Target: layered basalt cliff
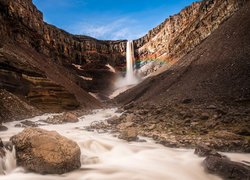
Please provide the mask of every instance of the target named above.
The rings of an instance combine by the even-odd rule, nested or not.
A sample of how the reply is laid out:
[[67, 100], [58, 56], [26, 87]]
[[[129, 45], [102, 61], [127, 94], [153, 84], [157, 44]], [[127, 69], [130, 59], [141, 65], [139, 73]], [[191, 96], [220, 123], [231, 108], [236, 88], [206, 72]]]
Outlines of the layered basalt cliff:
[[43, 14], [33, 5], [31, 0], [0, 0], [0, 68], [0, 88], [6, 89], [15, 94], [23, 97], [34, 105], [44, 110], [49, 110], [72, 109], [81, 105], [85, 107], [99, 107], [101, 104], [86, 92], [98, 92], [107, 90], [110, 87], [115, 74], [109, 68], [108, 64], [115, 66], [118, 68], [124, 63], [125, 45], [125, 41], [100, 41], [90, 37], [84, 36], [75, 36], [68, 33], [44, 22], [43, 21]]
[[[1, 1], [1, 8], [3, 23], [1, 30], [1, 35], [7, 39], [11, 39], [16, 42], [24, 44], [49, 57], [55, 62], [65, 67], [71, 71], [74, 71], [76, 82], [89, 91], [99, 90], [91, 86], [96, 83], [89, 82], [81, 78], [82, 76], [92, 78], [94, 82], [99, 77], [95, 77], [91, 72], [97, 69], [108, 76], [112, 76], [107, 66], [105, 65], [110, 64], [118, 67], [124, 63], [124, 55], [126, 50], [125, 41], [100, 41], [90, 37], [84, 36], [74, 36], [49, 24], [43, 22], [43, 14], [34, 6], [30, 0], [20, 1], [21, 0], [11, 1]], [[85, 67], [78, 68], [74, 65], [84, 66], [88, 65], [88, 72]]]
[[154, 59], [160, 59], [169, 61], [176, 60], [182, 57], [191, 51], [198, 45], [206, 38], [226, 20], [243, 6], [247, 0], [205, 0], [205, 1], [193, 3], [192, 5], [182, 10], [179, 14], [172, 16], [167, 19], [161, 24], [155, 28], [150, 31], [147, 35], [134, 41], [136, 46], [137, 55], [137, 59], [143, 60]]
[[[72, 35], [43, 21], [43, 15], [33, 4], [31, 0], [0, 0], [0, 73], [1, 77], [0, 82], [0, 88], [6, 89], [15, 94], [30, 102], [41, 109], [48, 110], [72, 109], [81, 105], [85, 107], [99, 107], [102, 105], [97, 100], [88, 94], [88, 92], [105, 94], [109, 90], [116, 75], [110, 65], [114, 67], [118, 70], [125, 66], [126, 41], [102, 41], [86, 36], [82, 36]], [[206, 0], [193, 4], [176, 15], [171, 17], [143, 37], [134, 41], [137, 59], [143, 60], [148, 59], [176, 60], [189, 52], [199, 44], [223, 22], [242, 6], [246, 0]]]

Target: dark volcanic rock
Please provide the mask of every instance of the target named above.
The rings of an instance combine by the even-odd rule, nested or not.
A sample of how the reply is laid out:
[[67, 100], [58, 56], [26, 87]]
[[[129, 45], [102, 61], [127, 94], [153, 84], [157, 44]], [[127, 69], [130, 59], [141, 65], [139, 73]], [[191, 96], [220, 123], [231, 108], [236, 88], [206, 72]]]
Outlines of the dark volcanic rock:
[[8, 129], [6, 126], [0, 125], [0, 131], [7, 131]]
[[195, 148], [195, 152], [194, 153], [199, 156], [201, 157], [214, 156], [222, 157], [223, 156], [218, 153], [213, 149], [212, 149], [205, 145], [200, 145]]
[[245, 179], [246, 180], [250, 179], [250, 166], [245, 165], [241, 163], [231, 161], [225, 158], [216, 156], [209, 156], [204, 160], [203, 164], [206, 170], [211, 173], [216, 174], [220, 176], [224, 179], [228, 179], [241, 180]]
[[3, 143], [1, 137], [0, 139], [0, 148], [4, 147], [3, 146]]
[[[5, 156], [5, 152], [3, 148], [4, 148], [4, 145], [1, 138], [0, 139], [0, 159], [4, 157]], [[0, 173], [1, 173], [1, 172], [0, 171]]]
[[27, 120], [23, 121], [21, 123], [26, 126], [33, 127], [38, 127], [38, 124], [34, 122]]

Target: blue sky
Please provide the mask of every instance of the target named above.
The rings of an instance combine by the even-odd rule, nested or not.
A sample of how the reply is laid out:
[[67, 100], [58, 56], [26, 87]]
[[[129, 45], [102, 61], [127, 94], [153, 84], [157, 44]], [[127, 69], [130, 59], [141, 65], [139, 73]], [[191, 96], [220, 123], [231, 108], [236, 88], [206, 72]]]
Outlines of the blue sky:
[[45, 21], [69, 32], [73, 34], [88, 35], [100, 39], [106, 40], [129, 39], [136, 39], [146, 34], [151, 29], [158, 25], [171, 15], [175, 14], [185, 7], [191, 4], [195, 0], [33, 0], [34, 4], [43, 12]]

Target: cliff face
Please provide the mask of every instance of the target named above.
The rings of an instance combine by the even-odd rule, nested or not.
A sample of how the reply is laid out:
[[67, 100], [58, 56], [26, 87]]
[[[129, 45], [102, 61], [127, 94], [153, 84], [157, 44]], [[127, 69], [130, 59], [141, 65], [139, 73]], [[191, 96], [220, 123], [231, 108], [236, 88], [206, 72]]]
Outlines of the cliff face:
[[[216, 30], [206, 39], [191, 52], [180, 59], [166, 71], [158, 75], [149, 78], [137, 86], [122, 94], [116, 98], [117, 102], [122, 103], [136, 102], [140, 105], [146, 102], [164, 105], [169, 103], [172, 104], [179, 103], [186, 99], [190, 104], [195, 103], [201, 105], [217, 105], [221, 101], [225, 105], [231, 104], [237, 108], [241, 106], [245, 109], [249, 109], [250, 103], [250, 83], [249, 79], [250, 75], [250, 30], [250, 0], [240, 11], [236, 13]], [[138, 107], [139, 110], [144, 108]]]
[[[1, 0], [1, 6], [2, 20], [5, 20], [5, 22], [0, 22], [4, 25], [1, 28], [1, 33], [10, 39], [13, 39], [17, 42], [23, 43], [52, 58], [56, 61], [61, 61], [61, 63], [65, 63], [68, 62], [78, 64], [83, 64], [90, 61], [97, 61], [101, 59], [104, 61], [112, 63], [120, 63], [124, 56], [120, 53], [124, 53], [126, 47], [124, 41], [100, 41], [90, 37], [84, 36], [75, 36], [68, 33], [44, 22], [43, 21], [43, 14], [33, 5], [31, 0], [23, 0], [25, 1], [17, 0], [13, 1], [7, 0]], [[65, 62], [65, 61], [64, 59], [69, 60]]]
[[178, 14], [170, 17], [157, 27], [152, 30], [146, 35], [139, 39], [135, 40], [137, 59], [143, 60], [150, 59], [160, 59], [169, 61], [178, 59], [182, 57], [191, 51], [194, 47], [198, 45], [206, 38], [216, 29], [227, 19], [238, 10], [244, 3], [245, 5], [246, 0], [205, 0], [205, 1], [193, 3], [192, 5], [184, 9]]
[[[109, 64], [118, 67], [124, 64], [124, 55], [126, 50], [125, 41], [100, 41], [90, 37], [84, 36], [74, 36], [49, 24], [44, 23], [42, 13], [34, 6], [30, 0], [20, 1], [22, 0], [13, 1], [7, 0], [1, 0], [1, 9], [3, 21], [1, 29], [1, 35], [7, 39], [12, 39], [16, 43], [21, 43], [36, 50], [38, 52], [49, 57], [58, 64], [62, 65], [71, 71], [76, 71], [73, 73], [77, 82], [81, 87], [90, 91], [97, 91], [99, 87], [96, 87], [92, 84], [98, 84], [98, 79], [100, 75], [95, 75], [94, 71], [98, 70], [107, 77], [113, 77], [106, 65]], [[88, 82], [80, 77], [88, 77], [93, 79], [93, 82]], [[85, 67], [81, 67], [81, 72], [79, 66], [88, 66], [87, 72]], [[78, 64], [78, 68], [74, 66]]]
[[[125, 63], [126, 41], [102, 41], [86, 36], [80, 36], [72, 35], [66, 32], [44, 22], [42, 13], [33, 5], [31, 0], [0, 0], [0, 78], [0, 88], [6, 89], [11, 92], [27, 100], [40, 109], [49, 110], [73, 109], [81, 105], [85, 107], [100, 107], [100, 103], [86, 92], [99, 93], [106, 93], [110, 88], [115, 77], [115, 74], [109, 65], [111, 65], [117, 69], [124, 67]], [[137, 59], [143, 60], [148, 59], [156, 59], [171, 60], [178, 59], [186, 54], [199, 44], [223, 22], [242, 6], [246, 0], [207, 0], [193, 4], [176, 15], [171, 17], [157, 27], [152, 30], [145, 36], [134, 41]]]
[[[47, 111], [59, 111], [62, 109], [73, 109], [81, 105], [88, 108], [100, 107], [100, 103], [81, 88], [81, 86], [88, 90], [92, 88], [74, 71], [79, 70], [71, 64], [75, 63], [81, 63], [82, 59], [72, 58], [77, 55], [77, 51], [73, 51], [74, 46], [79, 37], [73, 37], [65, 32], [43, 22], [42, 13], [33, 5], [31, 0], [27, 0], [23, 1], [19, 0], [14, 1], [8, 0], [0, 0], [0, 73], [1, 77], [0, 82], [0, 88], [4, 88], [29, 101], [33, 105]], [[88, 49], [90, 50], [97, 44], [97, 40], [87, 37], [81, 42], [88, 44]], [[102, 53], [108, 50], [109, 43], [104, 42], [95, 54]], [[89, 55], [87, 61], [91, 62], [95, 56], [94, 53]]]

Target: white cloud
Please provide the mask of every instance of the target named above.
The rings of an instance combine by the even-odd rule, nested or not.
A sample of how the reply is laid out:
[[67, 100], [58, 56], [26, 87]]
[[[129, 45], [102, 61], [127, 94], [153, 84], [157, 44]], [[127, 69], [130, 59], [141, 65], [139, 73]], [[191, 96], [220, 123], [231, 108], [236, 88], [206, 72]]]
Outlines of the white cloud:
[[58, 9], [58, 7], [65, 8], [69, 8], [77, 6], [83, 6], [87, 5], [87, 1], [85, 0], [73, 0], [75, 1], [69, 0], [44, 0], [40, 2], [40, 0], [34, 0], [32, 1], [36, 4], [39, 4], [45, 8], [53, 8], [55, 4]]
[[104, 22], [100, 23], [79, 23], [72, 27], [71, 30], [74, 34], [79, 34], [86, 35], [100, 39], [114, 40], [121, 39], [134, 39], [143, 35], [142, 34], [139, 30], [140, 29], [137, 24], [138, 24], [136, 21], [126, 17], [122, 17], [124, 18], [119, 18], [114, 20], [107, 23]]

